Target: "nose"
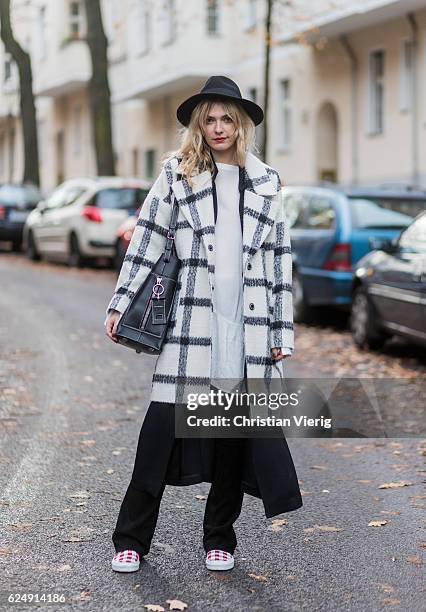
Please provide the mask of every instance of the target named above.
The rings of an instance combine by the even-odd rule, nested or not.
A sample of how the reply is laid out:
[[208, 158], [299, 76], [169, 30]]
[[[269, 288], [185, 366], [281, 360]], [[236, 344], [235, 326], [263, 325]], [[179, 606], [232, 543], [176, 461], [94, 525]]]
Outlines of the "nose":
[[217, 134], [221, 134], [223, 131], [222, 123], [219, 120], [215, 125], [215, 133]]

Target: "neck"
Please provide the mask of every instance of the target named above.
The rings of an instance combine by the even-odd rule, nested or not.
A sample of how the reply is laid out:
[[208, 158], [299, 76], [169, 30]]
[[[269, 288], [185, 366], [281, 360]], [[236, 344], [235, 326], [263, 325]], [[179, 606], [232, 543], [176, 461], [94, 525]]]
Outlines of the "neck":
[[225, 151], [221, 151], [217, 152], [218, 151], [211, 150], [212, 155], [215, 162], [229, 164], [236, 164], [235, 157], [234, 159], [235, 151], [235, 146], [230, 149]]

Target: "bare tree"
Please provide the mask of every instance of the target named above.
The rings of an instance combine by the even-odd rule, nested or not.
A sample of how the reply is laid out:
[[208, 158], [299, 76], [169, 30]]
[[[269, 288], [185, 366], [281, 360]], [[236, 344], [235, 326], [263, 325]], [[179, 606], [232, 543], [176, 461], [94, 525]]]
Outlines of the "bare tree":
[[39, 172], [39, 163], [37, 133], [36, 110], [33, 89], [32, 69], [30, 56], [21, 46], [14, 36], [10, 15], [10, 0], [0, 0], [0, 36], [5, 48], [6, 52], [10, 54], [17, 66], [19, 75], [20, 101], [20, 110], [22, 126], [24, 150], [24, 165], [23, 182], [29, 182], [40, 185]]
[[101, 11], [100, 0], [85, 0], [85, 4], [87, 20], [87, 42], [90, 52], [92, 67], [92, 74], [89, 83], [89, 96], [97, 169], [98, 175], [115, 175], [115, 165], [112, 136], [111, 103], [111, 96], [108, 77], [107, 38], [104, 30]]

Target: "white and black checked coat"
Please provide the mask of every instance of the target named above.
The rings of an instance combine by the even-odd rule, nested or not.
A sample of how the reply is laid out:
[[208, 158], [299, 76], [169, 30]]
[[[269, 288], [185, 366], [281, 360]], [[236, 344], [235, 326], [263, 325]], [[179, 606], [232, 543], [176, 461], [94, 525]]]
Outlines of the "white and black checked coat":
[[[176, 296], [164, 345], [155, 365], [150, 400], [174, 403], [178, 401], [177, 381], [185, 380], [186, 389], [210, 384], [212, 292], [214, 288], [215, 250], [215, 231], [212, 176], [208, 170], [195, 176], [192, 188], [187, 181], [179, 178], [179, 159], [173, 156], [165, 164], [143, 205], [118, 278], [114, 294], [107, 307], [123, 313], [164, 249], [174, 196], [178, 200], [179, 210], [175, 243], [177, 254], [182, 262]], [[244, 171], [243, 247], [243, 278], [246, 369], [250, 390], [250, 379], [269, 381], [283, 377], [282, 361], [274, 362], [271, 357], [271, 347], [279, 347], [293, 351], [294, 343], [292, 296], [292, 259], [289, 229], [282, 202], [280, 177], [276, 171], [262, 162], [253, 153], [247, 153]]]

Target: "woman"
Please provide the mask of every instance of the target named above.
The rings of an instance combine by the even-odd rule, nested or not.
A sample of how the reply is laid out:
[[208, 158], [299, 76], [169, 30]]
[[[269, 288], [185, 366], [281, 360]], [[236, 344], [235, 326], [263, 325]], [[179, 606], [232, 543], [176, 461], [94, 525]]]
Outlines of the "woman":
[[112, 563], [114, 571], [134, 571], [139, 568], [140, 558], [148, 553], [157, 521], [161, 499], [166, 484], [178, 485], [212, 482], [205, 509], [203, 542], [207, 569], [232, 569], [237, 542], [233, 524], [240, 514], [244, 491], [263, 500], [266, 518], [300, 508], [302, 503], [296, 472], [285, 438], [195, 438], [175, 437], [175, 410], [184, 403], [179, 381], [183, 380], [186, 391], [208, 385], [214, 389], [256, 388], [258, 381], [282, 380], [282, 360], [293, 352], [294, 344], [291, 274], [292, 262], [289, 232], [282, 205], [280, 180], [278, 173], [252, 154], [255, 128], [263, 119], [263, 111], [257, 104], [243, 98], [236, 83], [227, 77], [215, 76], [209, 78], [200, 92], [184, 101], [177, 110], [177, 118], [186, 127], [180, 149], [165, 161], [161, 172], [143, 205], [111, 300], [107, 308], [106, 333], [114, 342], [118, 321], [164, 248], [174, 199], [180, 204], [175, 243], [176, 251], [182, 263], [177, 290], [164, 345], [155, 365], [149, 407], [141, 430], [132, 478], [121, 507], [113, 538], [116, 551]]

